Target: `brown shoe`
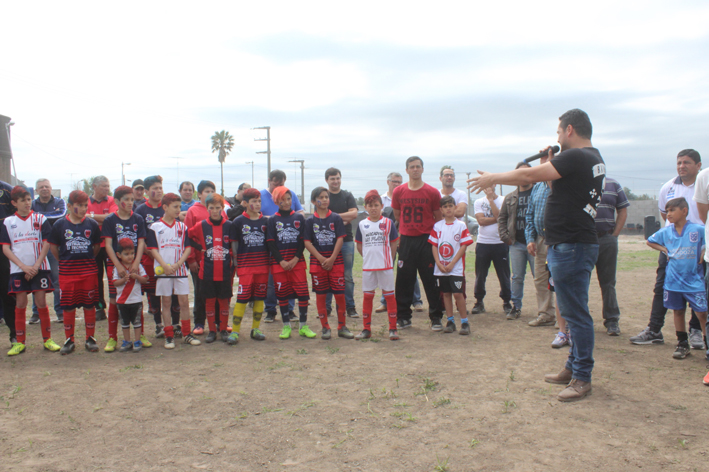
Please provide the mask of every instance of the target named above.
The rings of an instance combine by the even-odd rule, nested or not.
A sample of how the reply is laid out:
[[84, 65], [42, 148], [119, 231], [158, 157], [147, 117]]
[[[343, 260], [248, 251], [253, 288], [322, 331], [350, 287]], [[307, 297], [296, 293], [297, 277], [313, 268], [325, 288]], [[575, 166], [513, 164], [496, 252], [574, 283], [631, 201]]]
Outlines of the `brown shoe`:
[[582, 399], [586, 396], [591, 393], [592, 387], [591, 382], [586, 382], [576, 379], [572, 379], [567, 388], [562, 391], [558, 396], [558, 400], [564, 402], [568, 402], [577, 401]]
[[558, 374], [546, 374], [544, 378], [545, 382], [549, 383], [558, 384], [562, 384], [567, 385], [571, 382], [572, 378], [572, 371], [565, 368]]
[[382, 313], [387, 311], [387, 307], [383, 305], [380, 304], [375, 310], [375, 313]]
[[551, 315], [543, 314], [539, 314], [537, 318], [529, 322], [528, 325], [533, 327], [546, 326], [553, 326], [556, 321], [555, 316]]

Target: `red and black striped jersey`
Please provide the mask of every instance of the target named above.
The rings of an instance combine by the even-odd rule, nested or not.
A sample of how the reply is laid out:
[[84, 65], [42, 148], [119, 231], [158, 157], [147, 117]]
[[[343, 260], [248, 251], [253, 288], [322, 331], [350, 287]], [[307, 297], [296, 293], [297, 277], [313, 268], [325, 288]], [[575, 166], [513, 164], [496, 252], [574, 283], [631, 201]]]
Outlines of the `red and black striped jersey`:
[[[274, 241], [279, 252], [283, 260], [289, 261], [295, 257], [304, 235], [305, 221], [303, 214], [292, 212], [287, 216], [283, 216], [278, 212], [268, 219], [267, 230], [267, 241]], [[284, 271], [271, 253], [269, 258], [272, 272], [277, 273]], [[303, 269], [306, 263], [302, 257], [296, 265], [298, 268], [302, 263]]]
[[230, 239], [234, 242], [238, 242], [237, 255], [237, 275], [240, 276], [248, 274], [264, 274], [269, 272], [269, 255], [266, 238], [268, 218], [260, 214], [258, 218], [254, 220], [250, 219], [246, 213], [244, 213], [233, 220], [230, 232]]
[[[332, 254], [338, 239], [343, 238], [347, 235], [342, 218], [337, 214], [329, 210], [325, 218], [321, 218], [315, 213], [306, 221], [304, 237], [305, 241], [310, 241], [318, 252], [325, 258], [329, 258]], [[310, 272], [316, 272], [321, 270], [319, 261], [311, 253], [310, 258]], [[342, 253], [340, 250], [333, 265], [340, 265], [344, 264]]]
[[[51, 231], [50, 225], [46, 217], [42, 214], [31, 211], [24, 219], [17, 213], [6, 218], [3, 222], [0, 232], [0, 245], [9, 245], [12, 252], [26, 265], [31, 266], [35, 264], [40, 254], [43, 241], [47, 240]], [[10, 260], [10, 273], [23, 273], [22, 269]], [[46, 256], [39, 269], [42, 270], [51, 270]]]
[[101, 231], [97, 222], [90, 218], [85, 218], [78, 224], [73, 224], [68, 216], [57, 221], [52, 228], [48, 241], [53, 245], [58, 247], [59, 257], [59, 277], [75, 280], [80, 280], [89, 276], [94, 277], [97, 273], [97, 265], [94, 257], [93, 246], [101, 243]]
[[218, 281], [227, 281], [233, 278], [231, 257], [230, 252], [230, 240], [229, 233], [232, 222], [227, 219], [222, 217], [220, 224], [215, 225], [209, 218], [198, 223], [188, 230], [189, 238], [193, 247], [203, 251], [203, 257], [200, 263], [199, 274], [199, 278], [203, 280]]

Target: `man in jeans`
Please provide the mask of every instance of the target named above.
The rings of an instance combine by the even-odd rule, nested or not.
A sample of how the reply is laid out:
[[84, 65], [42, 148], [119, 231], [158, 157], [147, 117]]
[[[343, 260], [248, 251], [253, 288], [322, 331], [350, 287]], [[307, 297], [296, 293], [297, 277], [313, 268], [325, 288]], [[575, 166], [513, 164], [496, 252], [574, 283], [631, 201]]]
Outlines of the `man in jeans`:
[[596, 265], [597, 276], [602, 294], [603, 315], [604, 323], [609, 336], [620, 336], [619, 320], [620, 312], [615, 290], [618, 249], [618, 236], [623, 228], [627, 217], [627, 207], [630, 205], [622, 188], [618, 182], [611, 178], [606, 178], [603, 196], [599, 205], [595, 219], [597, 235], [599, 240], [599, 253]]
[[[524, 281], [528, 264], [534, 277], [534, 257], [528, 252], [525, 233], [526, 221], [526, 215], [532, 190], [532, 184], [518, 186], [512, 193], [505, 196], [498, 220], [498, 228], [500, 239], [509, 246], [509, 256], [512, 274], [511, 283], [511, 295], [512, 309], [507, 316], [508, 321], [519, 318], [521, 314], [522, 302], [524, 291]], [[530, 167], [528, 163], [522, 162], [515, 167]]]

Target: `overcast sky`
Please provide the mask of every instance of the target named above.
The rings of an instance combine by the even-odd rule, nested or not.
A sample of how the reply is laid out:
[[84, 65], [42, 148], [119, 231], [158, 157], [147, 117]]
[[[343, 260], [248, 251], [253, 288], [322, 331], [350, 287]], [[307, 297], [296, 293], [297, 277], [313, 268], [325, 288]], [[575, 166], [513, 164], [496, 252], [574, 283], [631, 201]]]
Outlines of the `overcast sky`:
[[266, 186], [265, 142], [254, 142], [266, 134], [250, 128], [271, 125], [272, 167], [287, 171], [289, 187], [300, 193], [300, 172], [289, 159], [305, 159], [306, 195], [323, 181], [324, 170], [332, 165], [343, 170], [343, 187], [362, 197], [368, 189], [386, 190], [385, 179], [390, 171], [404, 172], [404, 160], [412, 154], [424, 158], [424, 179], [437, 187], [439, 167], [447, 163], [457, 170], [457, 187], [464, 189], [465, 172], [508, 170], [525, 157], [556, 141], [557, 117], [572, 107], [587, 110], [594, 125], [593, 142], [605, 158], [609, 174], [637, 193], [656, 194], [661, 184], [676, 174], [674, 158], [680, 149], [695, 148], [709, 161], [709, 1], [484, 2], [377, 2], [204, 2], [185, 4], [170, 2], [5, 2], [0, 20], [4, 43], [0, 60], [0, 113], [13, 118], [12, 137], [17, 176], [32, 186], [38, 177], [47, 177], [66, 194], [76, 180], [103, 173], [115, 188], [120, 182], [123, 161], [128, 180], [161, 173], [167, 190], [174, 190], [180, 180], [213, 179], [219, 190], [219, 163], [210, 148], [210, 135], [225, 128], [235, 137], [235, 148], [225, 163], [225, 192], [232, 195], [241, 181], [252, 182], [250, 161], [254, 161], [256, 187]]

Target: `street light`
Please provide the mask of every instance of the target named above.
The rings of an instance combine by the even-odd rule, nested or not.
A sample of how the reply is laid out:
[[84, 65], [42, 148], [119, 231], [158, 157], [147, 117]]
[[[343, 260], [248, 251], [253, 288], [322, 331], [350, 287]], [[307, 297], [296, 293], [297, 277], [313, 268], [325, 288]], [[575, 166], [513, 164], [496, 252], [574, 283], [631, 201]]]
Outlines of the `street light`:
[[124, 167], [127, 165], [131, 165], [131, 163], [126, 163], [122, 162], [122, 185], [125, 185], [126, 183]]

